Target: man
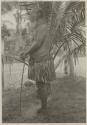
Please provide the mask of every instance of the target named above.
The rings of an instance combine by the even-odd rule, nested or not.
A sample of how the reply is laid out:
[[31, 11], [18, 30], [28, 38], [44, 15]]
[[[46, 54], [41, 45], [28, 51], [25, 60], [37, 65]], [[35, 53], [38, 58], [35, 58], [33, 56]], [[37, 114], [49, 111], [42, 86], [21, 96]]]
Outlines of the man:
[[49, 34], [48, 26], [48, 22], [46, 21], [48, 21], [47, 16], [46, 18], [42, 10], [40, 8], [39, 10], [35, 10], [35, 11], [31, 13], [30, 19], [35, 25], [34, 29], [34, 33], [32, 34], [34, 34], [31, 48], [26, 52], [22, 54], [22, 58], [24, 58], [28, 55], [30, 55], [29, 65], [30, 63], [28, 75], [29, 79], [31, 79], [36, 81], [38, 96], [41, 101], [41, 107], [38, 111], [38, 113], [42, 112], [43, 113], [45, 112], [46, 114], [47, 108], [47, 102], [48, 96], [50, 92], [50, 82], [54, 80], [55, 79], [55, 75], [54, 64], [53, 60], [50, 54], [51, 42]]

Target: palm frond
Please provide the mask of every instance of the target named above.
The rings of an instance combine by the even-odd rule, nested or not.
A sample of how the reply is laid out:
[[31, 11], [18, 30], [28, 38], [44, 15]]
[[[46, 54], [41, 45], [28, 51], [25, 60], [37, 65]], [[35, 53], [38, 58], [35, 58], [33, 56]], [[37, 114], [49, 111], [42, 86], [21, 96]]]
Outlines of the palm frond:
[[[62, 19], [64, 15], [64, 13], [70, 3], [71, 2], [61, 2], [60, 4], [56, 2], [55, 2], [53, 6], [54, 13], [53, 18], [53, 20], [56, 20], [52, 23], [54, 24], [52, 26], [51, 24], [52, 30], [53, 39], [52, 40], [54, 39], [60, 24]], [[54, 9], [57, 8], [58, 5], [58, 9]]]

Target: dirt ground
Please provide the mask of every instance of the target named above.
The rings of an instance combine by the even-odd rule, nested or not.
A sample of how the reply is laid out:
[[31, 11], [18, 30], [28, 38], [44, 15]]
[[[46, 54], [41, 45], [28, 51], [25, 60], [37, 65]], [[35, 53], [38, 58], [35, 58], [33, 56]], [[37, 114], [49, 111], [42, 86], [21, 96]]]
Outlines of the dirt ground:
[[40, 103], [38, 99], [37, 101], [36, 94], [36, 87], [34, 86], [27, 88], [23, 87], [22, 98], [22, 110], [20, 114], [20, 88], [10, 88], [3, 91], [3, 98], [2, 102], [3, 110], [3, 117], [2, 119], [4, 123], [85, 123], [86, 121], [86, 82], [85, 78], [81, 77], [71, 78], [66, 76], [66, 77], [55, 79], [57, 80], [53, 82], [51, 86], [52, 93], [51, 91], [51, 96], [48, 102], [48, 114], [44, 116], [45, 115], [37, 114], [37, 110], [40, 106]]

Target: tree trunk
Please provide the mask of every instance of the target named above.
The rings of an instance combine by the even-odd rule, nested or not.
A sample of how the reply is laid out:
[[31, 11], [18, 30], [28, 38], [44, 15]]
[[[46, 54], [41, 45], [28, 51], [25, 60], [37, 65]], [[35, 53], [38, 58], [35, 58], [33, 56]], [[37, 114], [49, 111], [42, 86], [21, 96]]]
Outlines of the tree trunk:
[[69, 66], [69, 70], [70, 76], [74, 76], [74, 65], [72, 56], [69, 56], [68, 62]]
[[[69, 70], [70, 76], [74, 76], [74, 67], [73, 56], [70, 54], [68, 58]], [[72, 41], [70, 42], [69, 43], [69, 47], [72, 48], [73, 48], [74, 45]]]
[[4, 60], [2, 55], [2, 89], [4, 89]]
[[64, 73], [67, 74], [68, 74], [68, 62], [66, 58], [64, 61]]
[[4, 40], [2, 40], [2, 54], [1, 58], [2, 62], [2, 89], [4, 89]]

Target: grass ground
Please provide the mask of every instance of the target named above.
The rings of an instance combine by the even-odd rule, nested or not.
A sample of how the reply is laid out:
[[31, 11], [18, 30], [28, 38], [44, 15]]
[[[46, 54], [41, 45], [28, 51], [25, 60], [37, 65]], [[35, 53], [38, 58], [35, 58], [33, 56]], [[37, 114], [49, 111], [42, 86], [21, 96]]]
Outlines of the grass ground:
[[37, 115], [36, 110], [40, 107], [40, 103], [38, 99], [37, 101], [36, 94], [36, 87], [34, 86], [30, 87], [32, 88], [27, 88], [27, 89], [23, 87], [22, 98], [22, 111], [20, 114], [20, 105], [19, 101], [20, 97], [20, 90], [18, 87], [17, 89], [13, 87], [14, 88], [5, 89], [7, 90], [3, 91], [3, 122], [6, 123], [82, 123], [86, 122], [86, 83], [85, 78], [81, 77], [74, 78], [66, 77], [62, 77], [64, 78], [60, 78], [56, 79], [52, 85], [52, 91], [51, 98], [48, 102], [48, 115], [46, 116], [41, 115]]

